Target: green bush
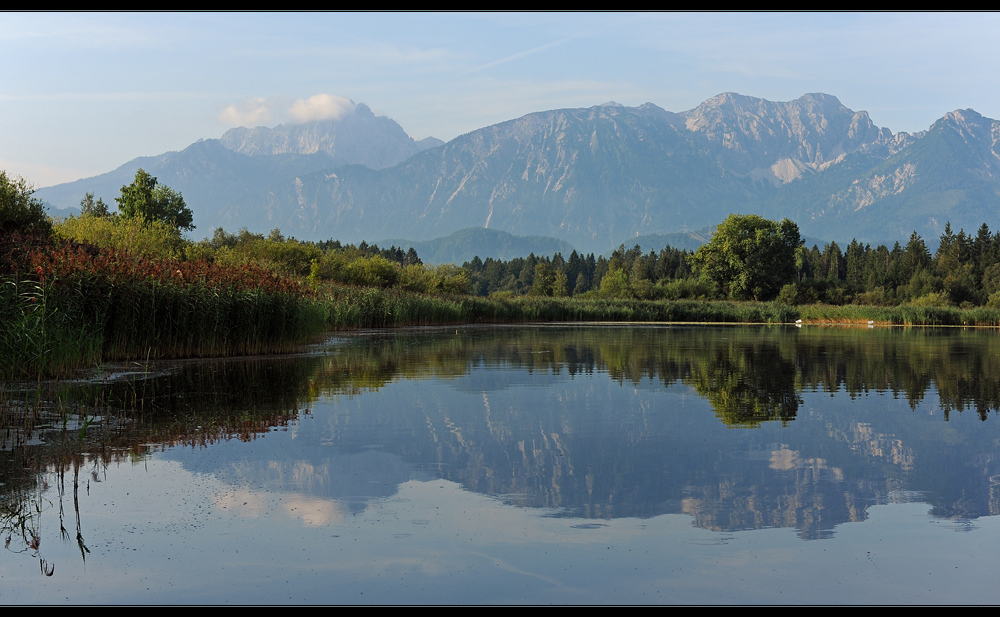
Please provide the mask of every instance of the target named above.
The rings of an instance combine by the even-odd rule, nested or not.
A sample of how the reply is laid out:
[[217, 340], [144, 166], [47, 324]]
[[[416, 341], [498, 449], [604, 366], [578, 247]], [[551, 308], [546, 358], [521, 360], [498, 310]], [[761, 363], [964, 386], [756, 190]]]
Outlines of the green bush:
[[947, 293], [942, 291], [937, 292], [930, 292], [913, 299], [908, 303], [910, 306], [921, 307], [938, 307], [942, 308], [951, 306], [951, 302]]
[[291, 239], [278, 238], [274, 231], [271, 238], [256, 237], [248, 233], [244, 234], [242, 232], [238, 242], [228, 243], [221, 243], [215, 254], [216, 263], [231, 266], [255, 265], [283, 275], [304, 277], [312, 274], [312, 260], [320, 261], [319, 278], [332, 278], [328, 276], [323, 276], [323, 261], [325, 257], [319, 249], [314, 246]]
[[34, 191], [31, 185], [24, 179], [19, 177], [15, 178], [10, 176], [4, 171], [0, 171], [0, 234], [15, 232], [25, 234], [35, 233], [50, 234], [52, 229], [51, 221], [45, 212], [43, 203], [39, 200], [32, 197]]
[[898, 302], [891, 292], [887, 292], [883, 287], [878, 287], [873, 290], [856, 294], [852, 303], [859, 305], [876, 306], [896, 306]]
[[54, 230], [57, 237], [111, 249], [139, 257], [158, 259], [175, 259], [184, 256], [185, 242], [178, 228], [167, 223], [156, 221], [147, 222], [137, 218], [88, 216], [74, 217], [57, 222]]

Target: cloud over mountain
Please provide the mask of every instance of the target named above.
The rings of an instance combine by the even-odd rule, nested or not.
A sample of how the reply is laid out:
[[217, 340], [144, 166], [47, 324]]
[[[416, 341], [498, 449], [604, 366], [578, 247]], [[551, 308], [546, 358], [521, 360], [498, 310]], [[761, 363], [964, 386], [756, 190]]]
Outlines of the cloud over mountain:
[[354, 112], [356, 104], [348, 98], [324, 93], [320, 93], [305, 99], [298, 99], [291, 105], [290, 112], [293, 118], [300, 123], [316, 120], [340, 120], [346, 115]]

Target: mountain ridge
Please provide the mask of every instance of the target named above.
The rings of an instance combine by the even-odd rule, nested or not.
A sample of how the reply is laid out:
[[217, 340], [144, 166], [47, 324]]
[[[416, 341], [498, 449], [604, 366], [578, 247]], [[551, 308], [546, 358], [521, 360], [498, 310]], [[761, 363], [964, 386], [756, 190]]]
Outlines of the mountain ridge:
[[[345, 131], [320, 139], [321, 121], [258, 131], [255, 149], [246, 147], [255, 129], [234, 129], [213, 145], [163, 161], [161, 181], [184, 193], [201, 230], [217, 226], [265, 231], [275, 227], [304, 240], [337, 237], [347, 242], [395, 237], [423, 241], [472, 227], [500, 230], [518, 236], [550, 236], [567, 242], [584, 252], [604, 252], [625, 237], [674, 233], [716, 224], [734, 211], [795, 220], [805, 234], [884, 243], [906, 239], [915, 230], [926, 237], [940, 233], [947, 220], [956, 228], [1000, 227], [1000, 123], [968, 109], [949, 112], [923, 132], [895, 134], [874, 124], [867, 112], [850, 110], [833, 95], [812, 92], [792, 101], [779, 102], [724, 92], [685, 112], [668, 111], [648, 102], [634, 108], [615, 104], [535, 112], [470, 132], [441, 145], [418, 151], [392, 166], [365, 165], [345, 147], [348, 123], [376, 118], [362, 103], [336, 125]], [[206, 153], [211, 147], [224, 162], [213, 167]], [[46, 201], [58, 192], [53, 187], [37, 192]], [[401, 128], [385, 133], [406, 136]]]

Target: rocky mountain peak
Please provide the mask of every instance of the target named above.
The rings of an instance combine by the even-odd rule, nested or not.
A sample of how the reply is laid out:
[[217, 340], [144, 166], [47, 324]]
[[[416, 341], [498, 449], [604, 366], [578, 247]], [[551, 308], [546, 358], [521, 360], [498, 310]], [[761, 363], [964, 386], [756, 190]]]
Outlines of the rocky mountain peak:
[[425, 149], [442, 144], [439, 140], [429, 138], [416, 142], [393, 120], [384, 116], [376, 116], [366, 104], [360, 103], [353, 105], [337, 117], [297, 123], [282, 124], [272, 128], [260, 126], [251, 129], [244, 127], [230, 129], [219, 140], [226, 148], [248, 156], [286, 154], [306, 154], [323, 153], [331, 157], [338, 164], [360, 164], [375, 169], [390, 167]]
[[932, 131], [939, 127], [949, 126], [971, 140], [982, 140], [991, 137], [991, 132], [996, 121], [985, 118], [977, 112], [971, 109], [951, 111], [947, 113], [931, 127]]
[[970, 122], [979, 123], [984, 119], [982, 115], [972, 109], [965, 109], [963, 110], [955, 110], [947, 113], [943, 116], [942, 120], [965, 124]]
[[1000, 173], [1000, 121], [987, 118], [972, 109], [949, 111], [926, 132], [934, 137], [931, 141], [935, 143], [939, 140], [949, 143], [956, 153], [962, 151], [977, 152], [977, 156], [983, 156], [994, 173]]
[[804, 171], [822, 169], [837, 161], [846, 154], [876, 144], [886, 144], [891, 137], [891, 133], [874, 125], [866, 111], [855, 112], [844, 106], [837, 97], [822, 93], [810, 93], [792, 101], [775, 102], [733, 93], [723, 93], [682, 114], [687, 128], [715, 146], [721, 146], [727, 153], [722, 158], [722, 163], [734, 172], [779, 184], [797, 179]]

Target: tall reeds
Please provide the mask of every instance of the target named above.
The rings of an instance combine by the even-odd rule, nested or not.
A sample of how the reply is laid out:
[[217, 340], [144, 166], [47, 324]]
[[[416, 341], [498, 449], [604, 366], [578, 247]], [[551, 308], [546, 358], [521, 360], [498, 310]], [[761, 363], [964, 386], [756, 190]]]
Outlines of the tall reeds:
[[7, 379], [52, 374], [100, 361], [136, 358], [197, 357], [255, 354], [287, 351], [326, 329], [326, 311], [309, 289], [298, 283], [253, 266], [223, 267], [204, 261], [152, 259], [70, 242], [51, 242], [13, 236], [5, 238], [0, 283], [0, 370]]
[[427, 296], [394, 288], [387, 289], [350, 287], [332, 285], [321, 298], [326, 309], [328, 325], [334, 329], [371, 328], [469, 323], [514, 323], [548, 321], [582, 322], [587, 321], [787, 323], [798, 318], [798, 310], [777, 303], [756, 303], [613, 299], [543, 298], [539, 297], [487, 298], [471, 296]]
[[984, 307], [965, 309], [950, 307], [937, 307], [906, 305], [889, 307], [854, 305], [833, 306], [829, 305], [803, 305], [798, 308], [804, 321], [824, 323], [863, 323], [870, 321], [880, 324], [893, 325], [966, 326], [1000, 326], [1000, 309]]

